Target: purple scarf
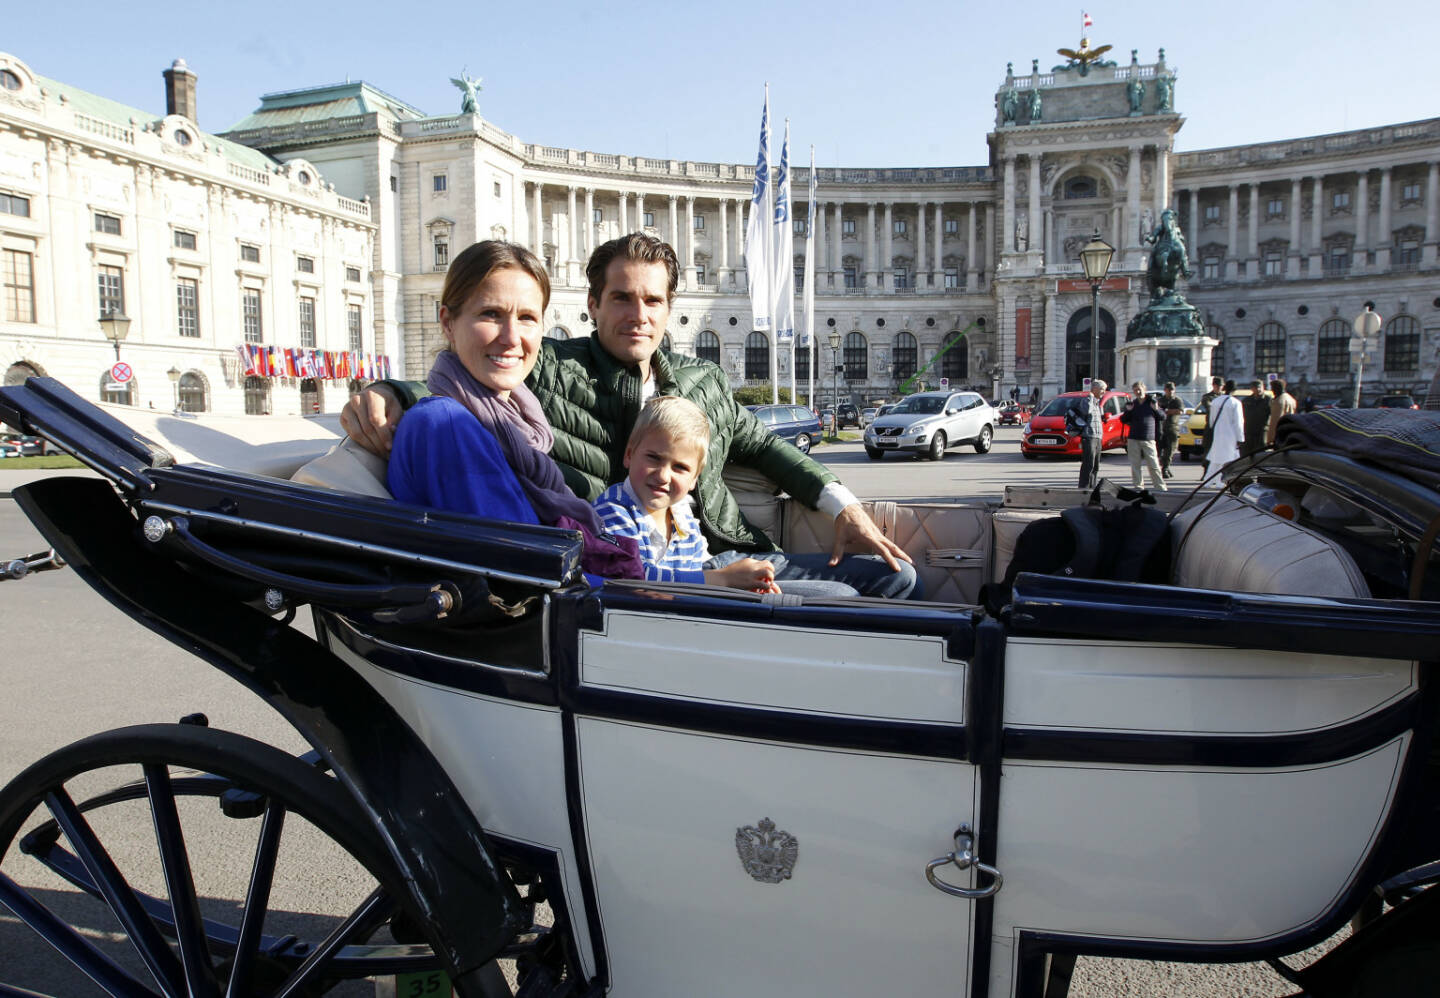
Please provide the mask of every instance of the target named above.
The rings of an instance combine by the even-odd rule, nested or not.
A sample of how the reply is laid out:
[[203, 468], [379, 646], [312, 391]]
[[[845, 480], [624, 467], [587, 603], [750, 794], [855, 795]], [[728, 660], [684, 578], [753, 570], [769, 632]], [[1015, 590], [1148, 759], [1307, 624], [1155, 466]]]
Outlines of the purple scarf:
[[576, 496], [566, 484], [558, 466], [548, 453], [554, 442], [553, 432], [534, 394], [523, 383], [510, 391], [508, 402], [474, 378], [453, 351], [443, 350], [437, 357], [426, 379], [430, 391], [457, 401], [475, 415], [482, 425], [495, 437], [541, 524], [581, 531], [584, 541], [581, 560], [584, 571], [604, 577], [642, 579], [644, 574], [635, 539], [614, 537], [604, 532], [593, 506]]

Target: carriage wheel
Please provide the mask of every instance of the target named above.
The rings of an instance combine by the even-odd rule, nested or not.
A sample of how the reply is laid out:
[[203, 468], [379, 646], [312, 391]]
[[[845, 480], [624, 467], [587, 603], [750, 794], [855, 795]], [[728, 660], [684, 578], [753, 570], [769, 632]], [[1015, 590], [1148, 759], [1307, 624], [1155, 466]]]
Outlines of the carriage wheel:
[[[428, 944], [414, 942], [420, 921], [406, 913], [393, 864], [357, 806], [336, 780], [293, 756], [246, 737], [194, 725], [147, 725], [99, 734], [58, 750], [25, 770], [0, 793], [0, 903], [36, 932], [49, 950], [30, 945], [26, 950], [49, 958], [32, 968], [7, 961], [6, 975], [35, 973], [28, 986], [71, 994], [86, 976], [109, 995], [251, 996], [324, 994], [344, 981], [439, 969], [441, 963]], [[113, 789], [75, 802], [99, 786]]]

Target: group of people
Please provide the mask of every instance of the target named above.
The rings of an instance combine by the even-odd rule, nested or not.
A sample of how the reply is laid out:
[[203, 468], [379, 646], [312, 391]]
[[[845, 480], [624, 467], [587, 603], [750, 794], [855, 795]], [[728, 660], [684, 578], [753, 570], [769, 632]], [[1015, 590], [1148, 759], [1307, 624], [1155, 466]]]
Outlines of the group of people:
[[[1202, 400], [1209, 414], [1202, 444], [1207, 470], [1274, 445], [1281, 417], [1298, 411], [1296, 401], [1287, 391], [1284, 379], [1272, 379], [1268, 395], [1260, 378], [1251, 382], [1249, 396], [1237, 396], [1235, 383], [1215, 376]], [[1189, 416], [1171, 381], [1165, 383], [1161, 396], [1149, 394], [1143, 381], [1131, 383], [1132, 396], [1117, 417], [1127, 426], [1126, 446], [1133, 486], [1140, 489], [1146, 471], [1153, 489], [1167, 492], [1166, 479], [1174, 477], [1170, 465]], [[1104, 423], [1112, 416], [1104, 411], [1103, 401], [1109, 385], [1101, 379], [1092, 379], [1089, 393], [1066, 414], [1066, 428], [1080, 436], [1082, 457], [1078, 486], [1092, 490], [1097, 482]]]
[[[542, 337], [551, 284], [542, 262], [520, 245], [494, 240], [474, 244], [453, 259], [441, 291], [440, 318], [445, 342], [423, 384], [381, 381], [350, 401], [341, 422], [355, 442], [388, 460], [387, 485], [400, 501], [532, 524], [576, 529], [583, 539], [581, 567], [593, 583], [609, 578], [697, 582], [762, 592], [919, 598], [918, 579], [908, 554], [880, 531], [853, 495], [827, 469], [776, 437], [732, 398], [725, 373], [714, 363], [661, 350], [680, 269], [673, 247], [654, 237], [634, 232], [597, 247], [587, 264], [588, 304], [596, 329], [591, 337], [556, 342]], [[832, 554], [786, 554], [747, 520], [720, 474], [728, 462], [757, 470], [800, 501], [834, 516], [835, 542]]]

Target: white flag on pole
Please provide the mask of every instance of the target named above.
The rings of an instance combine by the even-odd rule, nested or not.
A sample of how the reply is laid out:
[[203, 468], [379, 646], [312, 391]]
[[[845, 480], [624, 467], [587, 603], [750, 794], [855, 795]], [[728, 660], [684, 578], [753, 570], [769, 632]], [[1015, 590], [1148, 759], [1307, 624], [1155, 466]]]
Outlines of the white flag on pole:
[[774, 203], [774, 239], [772, 245], [774, 250], [773, 281], [775, 306], [773, 313], [777, 344], [788, 345], [794, 334], [795, 322], [794, 293], [793, 232], [791, 205], [791, 187], [788, 160], [789, 136], [789, 123], [787, 118], [779, 167], [776, 177]]
[[814, 257], [817, 178], [814, 160], [814, 149], [812, 144], [810, 152], [804, 270], [803, 275], [803, 321], [798, 339], [801, 349], [807, 352], [811, 362], [806, 366], [810, 376], [806, 398], [813, 399], [815, 360], [814, 325], [815, 313], [815, 295], [814, 286], [815, 264]]
[[773, 196], [771, 192], [768, 150], [770, 133], [768, 113], [768, 88], [767, 84], [762, 118], [759, 148], [756, 165], [750, 217], [747, 229], [745, 248], [746, 270], [752, 309], [752, 329], [764, 332], [770, 332], [772, 312], [770, 245], [772, 233], [772, 210]]

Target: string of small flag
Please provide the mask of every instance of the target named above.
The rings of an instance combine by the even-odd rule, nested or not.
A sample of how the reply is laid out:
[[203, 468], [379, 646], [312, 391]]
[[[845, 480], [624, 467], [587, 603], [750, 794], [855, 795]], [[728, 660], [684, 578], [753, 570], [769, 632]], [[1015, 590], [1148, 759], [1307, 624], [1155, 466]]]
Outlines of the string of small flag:
[[358, 351], [334, 351], [300, 348], [285, 348], [255, 344], [242, 344], [235, 348], [244, 376], [306, 378], [326, 380], [373, 380], [391, 377], [390, 357]]

